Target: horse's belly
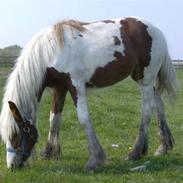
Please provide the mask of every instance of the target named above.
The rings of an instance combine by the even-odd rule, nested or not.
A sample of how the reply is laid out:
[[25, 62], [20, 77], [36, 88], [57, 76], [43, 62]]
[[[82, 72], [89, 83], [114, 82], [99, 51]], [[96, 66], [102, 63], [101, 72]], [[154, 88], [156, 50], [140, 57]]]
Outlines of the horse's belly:
[[103, 67], [100, 67], [96, 69], [92, 76], [90, 80], [87, 84], [88, 87], [103, 87], [112, 85], [128, 77], [132, 70], [133, 66], [132, 62], [121, 58], [120, 60], [118, 59], [108, 63], [108, 64]]

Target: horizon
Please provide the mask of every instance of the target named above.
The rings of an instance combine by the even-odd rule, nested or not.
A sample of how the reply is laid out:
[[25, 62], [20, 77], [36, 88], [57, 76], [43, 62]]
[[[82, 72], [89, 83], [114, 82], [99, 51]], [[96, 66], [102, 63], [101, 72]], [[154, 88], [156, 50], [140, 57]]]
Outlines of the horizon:
[[49, 0], [45, 2], [44, 0], [33, 0], [30, 2], [26, 2], [26, 5], [24, 0], [18, 0], [13, 2], [10, 0], [5, 0], [7, 1], [0, 0], [1, 3], [0, 12], [1, 27], [0, 32], [0, 48], [16, 45], [23, 47], [30, 41], [35, 34], [45, 27], [51, 26], [56, 22], [63, 19], [77, 19], [83, 21], [92, 21], [109, 19], [121, 17], [133, 16], [137, 17], [141, 17], [149, 21], [154, 25], [160, 28], [160, 29], [164, 34], [167, 41], [170, 54], [172, 59], [183, 59], [183, 51], [181, 43], [183, 43], [183, 24], [179, 22], [183, 19], [183, 14], [182, 10], [183, 4], [180, 0], [176, 0], [167, 2], [166, 0], [149, 0], [148, 2], [145, 0], [139, 0], [138, 2], [135, 0], [115, 0], [107, 2], [103, 0], [78, 0], [74, 1], [68, 0], [66, 2], [62, 0]]

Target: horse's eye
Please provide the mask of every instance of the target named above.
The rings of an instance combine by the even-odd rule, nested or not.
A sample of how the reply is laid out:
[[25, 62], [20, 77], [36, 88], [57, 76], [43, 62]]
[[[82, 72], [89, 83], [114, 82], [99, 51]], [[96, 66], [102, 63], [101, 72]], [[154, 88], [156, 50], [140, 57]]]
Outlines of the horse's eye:
[[30, 132], [30, 128], [28, 127], [24, 127], [23, 130], [25, 133], [29, 133]]

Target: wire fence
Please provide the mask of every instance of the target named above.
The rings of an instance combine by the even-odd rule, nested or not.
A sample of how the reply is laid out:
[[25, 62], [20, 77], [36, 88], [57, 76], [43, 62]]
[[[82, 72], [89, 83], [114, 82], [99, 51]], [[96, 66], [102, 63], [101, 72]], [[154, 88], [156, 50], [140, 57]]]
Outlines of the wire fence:
[[174, 59], [173, 64], [176, 70], [177, 69], [180, 70], [178, 69], [183, 69], [183, 60], [175, 60]]
[[[10, 69], [11, 68], [12, 68], [14, 64], [16, 59], [17, 59], [18, 56], [0, 56], [0, 75], [7, 75], [9, 73]], [[183, 60], [173, 60], [173, 64], [176, 70], [177, 69], [183, 69]]]

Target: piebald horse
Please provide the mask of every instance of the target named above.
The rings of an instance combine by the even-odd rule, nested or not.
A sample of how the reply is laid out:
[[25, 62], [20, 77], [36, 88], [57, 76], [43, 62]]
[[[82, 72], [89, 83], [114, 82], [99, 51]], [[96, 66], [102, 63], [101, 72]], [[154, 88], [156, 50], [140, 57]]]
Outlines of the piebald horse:
[[148, 147], [148, 130], [153, 109], [156, 108], [161, 138], [161, 144], [154, 154], [159, 155], [164, 154], [173, 147], [174, 141], [168, 126], [164, 110], [164, 105], [161, 96], [163, 90], [167, 91], [169, 97], [172, 98], [175, 94], [176, 76], [168, 51], [165, 39], [161, 31], [150, 23], [141, 19], [130, 17], [95, 22], [90, 23], [73, 20], [64, 21], [57, 23], [53, 26], [45, 29], [36, 35], [31, 41], [23, 50], [18, 58], [14, 68], [8, 79], [5, 87], [1, 113], [0, 118], [0, 133], [2, 138], [6, 144], [7, 156], [7, 168], [22, 167], [27, 160], [38, 138], [38, 133], [36, 127], [36, 114], [38, 103], [40, 102], [43, 91], [47, 87], [53, 88], [54, 92], [50, 116], [50, 128], [47, 142], [42, 154], [43, 158], [48, 158], [59, 155], [60, 148], [59, 141], [59, 135], [61, 115], [66, 95], [68, 91], [72, 97], [76, 108], [79, 121], [85, 128], [86, 135], [88, 140], [89, 155], [89, 159], [86, 165], [87, 169], [94, 170], [99, 166], [103, 164], [106, 158], [105, 153], [97, 138], [88, 109], [86, 90], [88, 88], [99, 88], [112, 85], [130, 76], [141, 87], [142, 95], [142, 113], [141, 122], [138, 135], [132, 150], [126, 158], [131, 160], [138, 159], [147, 153]]

